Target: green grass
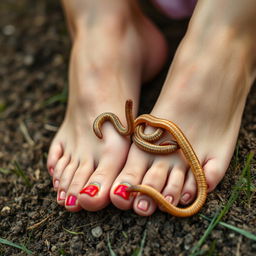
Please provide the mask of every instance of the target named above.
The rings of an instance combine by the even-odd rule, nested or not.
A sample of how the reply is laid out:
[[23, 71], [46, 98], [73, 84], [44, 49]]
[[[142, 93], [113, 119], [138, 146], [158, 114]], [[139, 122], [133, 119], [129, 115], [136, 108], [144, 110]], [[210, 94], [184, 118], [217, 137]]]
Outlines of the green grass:
[[64, 231], [68, 232], [69, 234], [76, 235], [85, 235], [84, 232], [78, 232], [66, 229], [65, 227], [62, 227]]
[[63, 256], [64, 256], [68, 255], [64, 249], [62, 247], [59, 251], [59, 254]]
[[17, 244], [5, 239], [1, 238], [0, 239], [0, 243], [8, 246], [14, 247], [23, 251], [27, 253], [28, 254], [32, 254], [33, 252], [28, 249], [23, 245], [21, 245]]
[[4, 168], [0, 168], [0, 173], [4, 174], [8, 174], [11, 173], [11, 170]]
[[0, 113], [4, 112], [6, 110], [7, 106], [5, 103], [1, 103], [0, 101]]
[[67, 85], [65, 85], [62, 91], [62, 92], [51, 97], [47, 100], [45, 101], [43, 105], [46, 106], [51, 105], [55, 103], [66, 103], [67, 101], [68, 93], [68, 89]]
[[13, 172], [17, 175], [17, 176], [22, 178], [26, 186], [31, 187], [32, 185], [28, 177], [23, 170], [20, 165], [16, 160], [14, 163], [14, 168], [10, 170]]
[[[190, 255], [193, 256], [197, 255], [201, 255], [201, 253], [200, 249], [205, 242], [212, 231], [219, 223], [220, 225], [220, 220], [225, 216], [234, 203], [238, 197], [241, 191], [240, 188], [244, 186], [245, 185], [251, 184], [251, 178], [250, 165], [254, 155], [250, 152], [247, 157], [246, 162], [238, 181], [231, 191], [231, 194], [229, 200], [221, 210], [216, 212], [215, 216], [212, 218], [210, 223], [208, 227], [205, 231], [203, 235], [194, 247], [193, 247]], [[231, 229], [238, 232], [239, 229], [239, 231], [240, 235], [242, 230], [235, 227], [235, 230], [233, 225], [232, 229], [230, 224], [226, 224], [226, 227], [228, 227]], [[246, 234], [247, 238], [254, 237], [254, 235], [253, 234], [249, 235], [248, 232], [243, 230], [242, 234]]]
[[[143, 236], [139, 247], [135, 249], [135, 251], [130, 255], [133, 256], [142, 256], [142, 253], [145, 245], [146, 237], [146, 229], [143, 234]], [[108, 236], [108, 243], [109, 255], [112, 256], [117, 256], [117, 255], [112, 248], [109, 238]]]
[[[256, 235], [250, 232], [245, 230], [224, 222], [221, 222], [221, 220], [218, 224], [229, 229], [238, 233], [252, 240], [256, 241]], [[200, 215], [201, 217], [209, 221], [212, 221], [212, 219], [208, 217], [201, 214]]]

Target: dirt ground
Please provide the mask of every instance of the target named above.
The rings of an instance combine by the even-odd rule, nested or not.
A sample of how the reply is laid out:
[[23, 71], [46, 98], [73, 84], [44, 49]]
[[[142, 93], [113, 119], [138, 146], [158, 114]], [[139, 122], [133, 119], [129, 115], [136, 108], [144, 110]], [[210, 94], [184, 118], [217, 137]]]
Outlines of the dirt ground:
[[[108, 244], [117, 255], [131, 255], [140, 245], [145, 230], [146, 236], [143, 255], [189, 255], [192, 249], [210, 223], [199, 215], [184, 219], [172, 217], [160, 211], [149, 217], [139, 217], [131, 211], [120, 211], [111, 205], [105, 209], [95, 213], [83, 211], [76, 213], [69, 213], [63, 208], [57, 205], [50, 178], [46, 170], [46, 161], [48, 148], [57, 128], [61, 124], [65, 111], [65, 87], [67, 83], [67, 74], [70, 44], [61, 7], [59, 1], [27, 0], [2, 0], [0, 4], [0, 237], [18, 244], [23, 244], [36, 255], [110, 255]], [[212, 218], [220, 207], [226, 203], [244, 165], [246, 157], [250, 151], [256, 152], [256, 90], [254, 86], [248, 99], [239, 135], [237, 150], [224, 179], [214, 192], [210, 194], [201, 213]], [[217, 225], [203, 246], [204, 255], [256, 255], [256, 243], [238, 233]], [[249, 204], [243, 191], [223, 221], [256, 234], [256, 199], [254, 194]], [[170, 43], [170, 61], [177, 46], [187, 27], [187, 21], [171, 21], [161, 15], [151, 6], [144, 4], [147, 12], [165, 34]], [[141, 113], [149, 112], [158, 94], [165, 76], [166, 69], [143, 90]], [[23, 251], [0, 243], [0, 255], [27, 255]], [[256, 166], [254, 160], [251, 166], [252, 180], [255, 189]], [[214, 240], [216, 248], [214, 252], [208, 252]], [[25, 174], [23, 178], [20, 169]]]

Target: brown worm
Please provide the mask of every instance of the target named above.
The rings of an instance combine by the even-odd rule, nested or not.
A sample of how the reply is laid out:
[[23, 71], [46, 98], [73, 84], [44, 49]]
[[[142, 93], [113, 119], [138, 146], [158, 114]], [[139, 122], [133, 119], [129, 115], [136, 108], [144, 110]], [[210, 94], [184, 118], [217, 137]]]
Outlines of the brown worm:
[[[195, 178], [197, 185], [197, 198], [191, 205], [185, 208], [176, 207], [166, 200], [163, 195], [153, 188], [146, 185], [133, 185], [127, 188], [127, 192], [139, 192], [148, 195], [160, 205], [169, 213], [175, 216], [182, 217], [187, 217], [195, 214], [201, 209], [206, 200], [207, 194], [207, 185], [204, 172], [196, 155], [191, 145], [183, 133], [177, 125], [170, 121], [158, 118], [148, 114], [141, 115], [134, 120], [132, 114], [132, 101], [129, 99], [126, 103], [126, 110], [127, 128], [125, 129], [116, 115], [112, 113], [104, 113], [97, 117], [94, 123], [94, 130], [96, 135], [100, 138], [102, 138], [101, 127], [105, 121], [110, 121], [114, 126], [118, 133], [122, 135], [133, 135], [133, 140], [136, 145], [143, 150], [155, 154], [167, 154], [173, 152], [179, 148], [181, 149], [190, 166]], [[152, 143], [157, 139], [158, 140], [162, 135], [164, 130], [173, 136], [177, 144], [165, 145], [156, 145]], [[145, 135], [142, 128], [139, 127], [147, 125], [157, 128], [157, 129], [153, 134], [144, 136]]]

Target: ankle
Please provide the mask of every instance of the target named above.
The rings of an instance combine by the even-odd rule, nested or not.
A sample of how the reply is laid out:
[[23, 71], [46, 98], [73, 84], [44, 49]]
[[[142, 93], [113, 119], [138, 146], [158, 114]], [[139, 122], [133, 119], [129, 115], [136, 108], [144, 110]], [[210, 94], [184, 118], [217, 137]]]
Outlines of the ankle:
[[132, 1], [122, 1], [112, 0], [108, 1], [82, 0], [69, 1], [63, 0], [63, 6], [64, 6], [68, 23], [72, 30], [72, 37], [75, 32], [75, 36], [78, 34], [87, 34], [89, 30], [93, 31], [95, 28], [103, 31], [107, 29], [110, 33], [114, 31], [116, 32], [119, 31], [120, 33], [124, 31], [127, 25], [132, 22], [134, 16], [139, 16], [140, 12], [138, 6]]
[[171, 71], [168, 75], [166, 83], [171, 85], [166, 92], [167, 98], [172, 99], [172, 106], [174, 107], [178, 105], [182, 107], [183, 105], [187, 107], [196, 108], [197, 105], [204, 100], [206, 93], [221, 91], [225, 85], [225, 91], [231, 95], [233, 95], [234, 91], [239, 94], [238, 97], [246, 97], [250, 89], [252, 83], [255, 77], [255, 68], [253, 65], [255, 60], [252, 56], [251, 51], [251, 46], [241, 39], [231, 39], [232, 35], [229, 33], [219, 32], [219, 34], [216, 33], [215, 40], [211, 38], [206, 38], [203, 44], [198, 42], [198, 39], [191, 38], [190, 35], [186, 35], [176, 55]]

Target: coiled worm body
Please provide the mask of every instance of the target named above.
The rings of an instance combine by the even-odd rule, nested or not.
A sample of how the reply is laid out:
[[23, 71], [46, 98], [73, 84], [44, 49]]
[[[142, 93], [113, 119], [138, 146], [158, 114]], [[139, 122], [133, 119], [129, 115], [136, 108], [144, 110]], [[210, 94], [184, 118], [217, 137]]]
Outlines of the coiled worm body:
[[[177, 125], [168, 120], [158, 118], [148, 114], [141, 115], [134, 120], [132, 113], [132, 101], [127, 99], [125, 109], [127, 124], [126, 128], [122, 125], [118, 117], [112, 113], [104, 113], [98, 116], [95, 121], [93, 127], [95, 134], [100, 138], [102, 138], [101, 127], [105, 121], [110, 121], [120, 135], [127, 136], [132, 136], [133, 142], [141, 149], [147, 152], [155, 154], [169, 154], [180, 148], [188, 162], [194, 175], [197, 185], [197, 198], [191, 205], [185, 208], [176, 207], [166, 200], [161, 193], [149, 186], [145, 185], [133, 185], [127, 188], [127, 192], [139, 192], [148, 195], [153, 199], [169, 213], [175, 216], [182, 217], [187, 217], [195, 214], [201, 209], [206, 200], [207, 194], [207, 185], [204, 172], [196, 155], [191, 145], [183, 133]], [[164, 132], [167, 132], [174, 137], [175, 141], [174, 143], [170, 143], [157, 145], [153, 143], [161, 138]], [[151, 134], [144, 134], [144, 127], [147, 125], [157, 129]]]

